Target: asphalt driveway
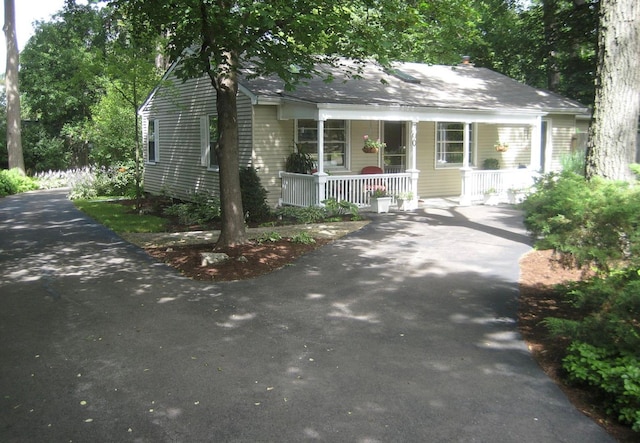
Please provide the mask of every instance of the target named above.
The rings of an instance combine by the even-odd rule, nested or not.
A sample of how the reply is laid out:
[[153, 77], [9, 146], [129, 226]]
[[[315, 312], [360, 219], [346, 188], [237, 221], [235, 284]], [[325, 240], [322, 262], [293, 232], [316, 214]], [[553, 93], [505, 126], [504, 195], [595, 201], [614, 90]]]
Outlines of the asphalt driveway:
[[560, 390], [546, 377], [532, 359], [518, 333], [516, 325], [518, 258], [531, 248], [518, 212], [505, 207], [444, 208], [378, 216], [366, 227], [300, 259], [296, 264], [256, 280], [212, 285], [188, 280], [78, 212], [60, 190], [28, 193], [0, 200], [0, 442], [301, 442], [612, 442], [603, 430], [572, 407]]

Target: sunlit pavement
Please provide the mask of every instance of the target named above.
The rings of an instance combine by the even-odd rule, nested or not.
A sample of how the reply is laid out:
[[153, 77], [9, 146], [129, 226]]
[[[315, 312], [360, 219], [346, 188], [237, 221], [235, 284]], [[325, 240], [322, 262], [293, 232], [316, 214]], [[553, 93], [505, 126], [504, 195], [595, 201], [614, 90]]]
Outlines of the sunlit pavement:
[[424, 207], [413, 213], [378, 214], [368, 226], [300, 259], [296, 264], [252, 281], [209, 284], [187, 280], [78, 212], [59, 190], [0, 198], [0, 442], [255, 442], [335, 441], [340, 442], [612, 442], [605, 432], [575, 409], [532, 360], [516, 329], [518, 258], [531, 247], [518, 212], [508, 207]]

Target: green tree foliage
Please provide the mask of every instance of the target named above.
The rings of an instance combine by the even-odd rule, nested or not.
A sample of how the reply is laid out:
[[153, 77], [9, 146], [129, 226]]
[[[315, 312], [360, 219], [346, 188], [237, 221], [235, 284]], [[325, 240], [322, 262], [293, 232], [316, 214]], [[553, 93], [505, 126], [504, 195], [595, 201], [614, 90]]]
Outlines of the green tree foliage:
[[105, 84], [103, 55], [106, 42], [104, 30], [104, 17], [101, 11], [89, 5], [83, 6], [68, 3], [67, 8], [54, 17], [54, 21], [38, 23], [34, 35], [27, 43], [22, 53], [21, 84], [29, 117], [40, 122], [50, 136], [57, 136], [65, 124], [81, 122], [91, 117], [91, 108], [103, 93]]

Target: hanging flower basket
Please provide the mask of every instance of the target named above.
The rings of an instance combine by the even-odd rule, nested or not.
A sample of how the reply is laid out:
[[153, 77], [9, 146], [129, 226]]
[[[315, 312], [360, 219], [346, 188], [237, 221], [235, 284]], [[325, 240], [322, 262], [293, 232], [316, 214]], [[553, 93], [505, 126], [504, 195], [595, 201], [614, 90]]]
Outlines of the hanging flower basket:
[[495, 145], [495, 148], [497, 152], [507, 152], [509, 148], [509, 145], [506, 143], [499, 143]]
[[380, 139], [374, 140], [370, 139], [368, 135], [364, 135], [364, 143], [363, 152], [368, 153], [378, 153], [380, 149], [384, 148], [386, 147], [386, 143], [380, 141]]

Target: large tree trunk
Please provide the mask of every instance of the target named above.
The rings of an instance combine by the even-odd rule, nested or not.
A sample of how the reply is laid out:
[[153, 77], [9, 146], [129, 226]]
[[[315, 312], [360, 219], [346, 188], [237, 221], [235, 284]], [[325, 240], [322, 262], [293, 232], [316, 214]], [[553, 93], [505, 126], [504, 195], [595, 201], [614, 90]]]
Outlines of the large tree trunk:
[[558, 64], [557, 49], [558, 32], [557, 11], [557, 0], [544, 0], [543, 5], [543, 19], [545, 43], [547, 78], [547, 89], [554, 92], [558, 91], [560, 83], [560, 72]]
[[239, 167], [239, 149], [238, 134], [237, 101], [238, 80], [237, 75], [237, 54], [230, 52], [226, 54], [227, 63], [219, 70], [220, 74], [215, 77], [215, 88], [217, 92], [218, 131], [219, 137], [215, 152], [218, 157], [219, 166], [220, 194], [222, 217], [222, 227], [217, 247], [226, 247], [246, 243], [246, 234], [240, 184]]
[[635, 158], [636, 141], [640, 108], [640, 3], [636, 0], [602, 0], [600, 6], [600, 18], [598, 44], [598, 63], [594, 111], [589, 132], [589, 139], [587, 148], [586, 171], [587, 178], [598, 176], [616, 180], [626, 180], [632, 177], [628, 166]]
[[25, 173], [25, 169], [21, 138], [21, 122], [20, 99], [18, 81], [19, 57], [15, 24], [15, 11], [14, 0], [4, 0], [5, 14], [5, 23], [3, 29], [5, 34], [7, 54], [6, 63], [6, 75], [5, 80], [7, 103], [7, 139], [8, 165], [9, 169], [16, 168]]

